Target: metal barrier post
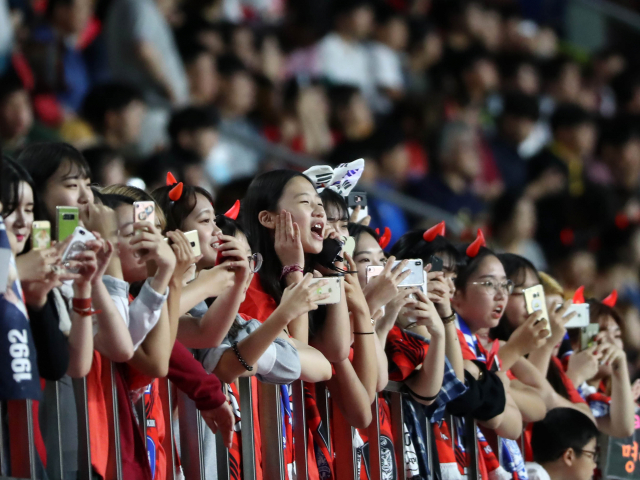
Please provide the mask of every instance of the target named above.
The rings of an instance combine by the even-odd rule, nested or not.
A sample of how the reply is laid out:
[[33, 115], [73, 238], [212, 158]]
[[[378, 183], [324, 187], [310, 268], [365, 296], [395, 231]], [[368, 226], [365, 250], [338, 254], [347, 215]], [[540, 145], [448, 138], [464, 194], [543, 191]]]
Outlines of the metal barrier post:
[[367, 430], [367, 434], [369, 439], [369, 454], [370, 476], [370, 480], [382, 480], [381, 471], [382, 473], [380, 451], [380, 422], [378, 401], [385, 401], [379, 398], [377, 394], [375, 400], [371, 406], [372, 414], [372, 421]]
[[205, 472], [202, 455], [201, 434], [200, 423], [201, 417], [193, 401], [183, 392], [178, 391], [179, 420], [181, 451], [181, 458], [184, 470], [185, 480], [204, 480], [205, 476]]
[[477, 428], [477, 422], [471, 417], [465, 417], [465, 431], [466, 449], [469, 460], [469, 464], [467, 472], [467, 478], [470, 480], [480, 480], [479, 474], [478, 457]]
[[[221, 432], [217, 432], [216, 437], [216, 467], [218, 480], [229, 480], [231, 477], [231, 468], [229, 452], [224, 444]], [[204, 438], [204, 429], [209, 428], [201, 421], [202, 434], [202, 438]], [[222, 388], [225, 395], [227, 395], [227, 385], [223, 384]]]
[[[331, 428], [329, 406], [330, 393], [324, 382], [314, 384], [315, 386], [316, 400], [322, 424], [320, 426], [326, 428], [326, 438], [331, 439]], [[333, 456], [332, 447], [332, 442], [329, 441], [327, 447], [330, 455]]]
[[91, 480], [92, 475], [89, 421], [89, 416], [87, 400], [87, 383], [86, 378], [72, 379], [78, 417], [78, 467], [80, 480]]
[[262, 442], [262, 450], [263, 472], [264, 478], [271, 480], [286, 480], [283, 450], [282, 415], [280, 393], [280, 386], [259, 382], [259, 396], [260, 400], [259, 405], [260, 427]]
[[295, 440], [295, 454], [296, 478], [302, 480], [308, 480], [307, 448], [308, 442], [308, 432], [306, 418], [306, 414], [304, 398], [304, 383], [300, 380], [292, 383], [293, 395], [293, 403], [292, 407], [293, 413], [293, 433]]
[[122, 471], [121, 450], [119, 424], [119, 412], [117, 392], [115, 364], [112, 362], [108, 362], [110, 373], [110, 385], [105, 385], [106, 401], [107, 405], [112, 404], [111, 410], [107, 408], [108, 421], [113, 425], [109, 430], [109, 443], [114, 446], [114, 454], [112, 458], [110, 455], [110, 464], [107, 468], [108, 473], [108, 477], [112, 478], [115, 476], [116, 480], [122, 480], [123, 476]]
[[[394, 390], [391, 394], [391, 419], [393, 435], [396, 440], [395, 445], [395, 453], [398, 470], [398, 480], [406, 480], [405, 457], [405, 453], [404, 449], [405, 445], [404, 424], [403, 417], [402, 394]], [[389, 390], [389, 385], [387, 387]]]
[[427, 416], [425, 423], [425, 445], [428, 453], [428, 457], [427, 461], [429, 471], [427, 477], [429, 479], [435, 479], [434, 468], [434, 448], [433, 428], [431, 422]]
[[238, 379], [239, 383], [240, 408], [241, 414], [242, 458], [242, 471], [244, 480], [256, 480], [256, 474], [255, 461], [256, 463], [254, 432], [253, 403], [253, 379], [250, 377], [242, 377]]
[[33, 422], [33, 400], [8, 400], [7, 405], [8, 420], [10, 443], [9, 441], [11, 464], [11, 476], [16, 477], [36, 479], [36, 454], [34, 441]]
[[54, 396], [53, 400], [55, 412], [55, 420], [54, 422], [55, 436], [57, 440], [54, 445], [48, 445], [47, 454], [47, 474], [55, 480], [62, 480], [64, 476], [64, 472], [62, 446], [62, 428], [60, 412], [60, 384], [56, 380], [55, 382], [47, 381], [47, 385], [53, 385], [54, 391]]
[[162, 404], [165, 429], [165, 437], [162, 445], [165, 453], [166, 461], [166, 480], [174, 480], [175, 476], [175, 449], [173, 423], [173, 403], [171, 395], [171, 385], [168, 379], [159, 379], [159, 393]]

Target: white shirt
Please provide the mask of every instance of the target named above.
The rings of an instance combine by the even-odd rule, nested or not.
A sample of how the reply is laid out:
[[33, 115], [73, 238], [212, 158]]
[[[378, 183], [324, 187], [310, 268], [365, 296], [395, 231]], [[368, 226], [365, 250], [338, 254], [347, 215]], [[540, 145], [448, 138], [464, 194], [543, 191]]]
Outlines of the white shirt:
[[539, 464], [535, 462], [526, 462], [527, 473], [530, 480], [551, 480], [551, 479], [547, 471]]
[[330, 33], [319, 42], [317, 51], [320, 73], [325, 76], [331, 83], [352, 85], [358, 87], [366, 97], [370, 97], [375, 88], [372, 75], [367, 48], [360, 42], [347, 42], [336, 33]]

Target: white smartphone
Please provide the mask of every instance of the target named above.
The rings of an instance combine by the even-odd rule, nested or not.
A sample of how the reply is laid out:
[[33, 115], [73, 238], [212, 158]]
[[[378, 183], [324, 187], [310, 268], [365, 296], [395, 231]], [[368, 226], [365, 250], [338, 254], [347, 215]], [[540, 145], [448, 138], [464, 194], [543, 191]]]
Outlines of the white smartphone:
[[323, 280], [327, 282], [326, 284], [318, 287], [318, 294], [329, 294], [331, 295], [327, 298], [318, 302], [318, 305], [336, 304], [340, 302], [341, 298], [341, 285], [342, 277], [319, 277], [311, 280], [310, 285], [314, 285]]
[[565, 324], [565, 328], [583, 328], [590, 324], [590, 317], [589, 306], [586, 302], [582, 304], [572, 304], [567, 310], [563, 316], [564, 317], [568, 316], [570, 313], [574, 312], [576, 313], [575, 317], [570, 320]]
[[193, 253], [196, 257], [201, 255], [201, 249], [199, 240], [198, 231], [197, 230], [194, 230], [183, 233], [189, 242]]
[[546, 304], [546, 299], [542, 285], [536, 285], [534, 286], [523, 290], [523, 292], [527, 313], [531, 314], [537, 311], [542, 311], [542, 321], [546, 322], [546, 327], [549, 332], [547, 338], [551, 337], [551, 330], [549, 322], [549, 317]]
[[[74, 231], [70, 242], [63, 254], [62, 259], [63, 263], [76, 257], [80, 253], [86, 250], [86, 242], [93, 240], [97, 238], [89, 231], [82, 227], [78, 226]], [[73, 273], [77, 273], [77, 269], [68, 269]]]
[[354, 238], [350, 236], [346, 237], [342, 237], [344, 238], [343, 248], [343, 252], [348, 254], [351, 257], [353, 257], [353, 253], [355, 249], [356, 244]]
[[[411, 272], [398, 286], [402, 287], [423, 286], [424, 280], [424, 272], [422, 259], [409, 259], [404, 271], [410, 270]], [[374, 277], [380, 275], [384, 268], [384, 266], [367, 266], [367, 283]], [[398, 260], [394, 262], [392, 269], [395, 269], [403, 260]]]

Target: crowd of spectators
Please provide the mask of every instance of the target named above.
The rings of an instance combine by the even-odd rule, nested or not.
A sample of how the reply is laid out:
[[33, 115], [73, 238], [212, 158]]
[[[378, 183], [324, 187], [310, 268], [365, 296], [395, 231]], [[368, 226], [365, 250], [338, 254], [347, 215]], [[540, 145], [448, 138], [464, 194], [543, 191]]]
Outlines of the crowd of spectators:
[[[456, 216], [465, 225], [464, 240], [482, 225], [496, 250], [521, 254], [541, 269], [555, 273], [569, 290], [583, 285], [597, 297], [618, 288], [625, 308], [628, 339], [635, 359], [640, 348], [640, 67], [613, 47], [589, 55], [563, 43], [561, 27], [526, 18], [531, 9], [514, 1], [455, 0], [292, 2], [273, 0], [174, 1], [170, 0], [52, 0], [38, 1], [0, 0], [0, 144], [4, 153], [14, 156], [31, 142], [62, 139], [83, 150], [99, 185], [131, 182], [150, 191], [163, 183], [163, 173], [170, 169], [182, 182], [210, 189], [224, 209], [240, 196], [254, 175], [282, 163], [253, 145], [262, 138], [335, 165], [358, 158], [367, 160], [365, 178], [379, 190], [398, 190]], [[407, 214], [392, 203], [372, 198], [368, 206], [374, 227], [390, 227], [396, 240], [413, 226], [430, 222]]]
[[[63, 343], [71, 354], [59, 374], [50, 373], [45, 359], [38, 366], [45, 379], [88, 376], [99, 391], [101, 356], [140, 371], [152, 379], [167, 377], [194, 397], [205, 378], [221, 393], [215, 376], [189, 377], [194, 360], [182, 345], [205, 352], [197, 360], [226, 384], [255, 364], [261, 381], [327, 381], [336, 402], [357, 428], [368, 426], [371, 402], [403, 365], [387, 370], [396, 320], [416, 315], [432, 350], [419, 369], [411, 368], [403, 378], [413, 397], [430, 406], [447, 385], [473, 384], [464, 369], [480, 383], [481, 344], [490, 345], [486, 318], [493, 318], [490, 340], [501, 340], [500, 359], [518, 375], [494, 375], [505, 399], [500, 412], [477, 419], [509, 441], [517, 440], [524, 424], [532, 423], [532, 455], [521, 453], [545, 479], [590, 478], [597, 458], [595, 448], [598, 432], [621, 438], [632, 432], [630, 419], [639, 392], [640, 364], [640, 62], [615, 47], [587, 53], [567, 43], [556, 16], [532, 15], [530, 1], [503, 0], [0, 0], [0, 149], [14, 186], [2, 192], [11, 234], [20, 229], [26, 184], [32, 196], [30, 218], [55, 220], [54, 207], [68, 204], [67, 178], [80, 179], [73, 197], [87, 229], [100, 233], [78, 274], [71, 275], [76, 301], [93, 297], [97, 310], [72, 308]], [[323, 253], [324, 219], [346, 230], [342, 198], [324, 190], [310, 213], [293, 201], [291, 190], [316, 199], [315, 184], [260, 146], [267, 141], [332, 167], [364, 157], [357, 173], [380, 194], [368, 199], [369, 226], [351, 223], [347, 232], [356, 239], [355, 260], [361, 285], [349, 274], [340, 303], [320, 326], [303, 321], [318, 301], [302, 271], [306, 255]], [[523, 311], [522, 288], [540, 283], [561, 302], [582, 287], [588, 299], [601, 299], [616, 289], [618, 305], [591, 300], [592, 323], [600, 323], [600, 353], [588, 352], [595, 374], [577, 374], [568, 360], [569, 392], [553, 383], [553, 372], [565, 372], [550, 342], [525, 346], [525, 333], [541, 334], [543, 327]], [[403, 259], [442, 256], [446, 267], [428, 277], [445, 293], [417, 294], [425, 310], [407, 313], [409, 293], [397, 293], [400, 273], [385, 266], [382, 277], [394, 295], [379, 304], [366, 277], [367, 264], [382, 267], [387, 259], [378, 245]], [[384, 197], [395, 190], [457, 219], [463, 227], [458, 239], [423, 232], [442, 219], [415, 217]], [[69, 310], [55, 303], [52, 284], [43, 299], [34, 290], [24, 243], [13, 246], [28, 308]], [[171, 249], [152, 225], [131, 224], [133, 202], [149, 199], [152, 191]], [[199, 407], [211, 427], [231, 436], [231, 410], [223, 397]], [[128, 318], [143, 301], [157, 303], [155, 323], [138, 340]], [[213, 303], [208, 289], [187, 309], [180, 299], [212, 279], [214, 270], [230, 278], [213, 282], [221, 293]], [[202, 213], [215, 233], [202, 233], [203, 255], [195, 259], [180, 231], [204, 230]], [[533, 364], [544, 376], [533, 394], [516, 363]], [[271, 353], [269, 369], [238, 352], [238, 343]], [[469, 243], [481, 227], [488, 242], [459, 252], [449, 241]], [[227, 209], [242, 198], [240, 222], [212, 216]], [[560, 314], [553, 312], [551, 329], [559, 344], [565, 332]], [[46, 359], [48, 335], [35, 328], [38, 355]], [[606, 414], [597, 415], [593, 394], [607, 396]], [[152, 277], [136, 256], [142, 252], [158, 268]], [[233, 251], [233, 262], [221, 267], [216, 249]], [[129, 283], [145, 285], [128, 308]], [[94, 474], [105, 476], [107, 459], [93, 459]], [[121, 270], [112, 282], [95, 280], [111, 277], [112, 255]], [[492, 294], [502, 299], [494, 310], [481, 302]], [[212, 235], [231, 241], [227, 247], [209, 245]], [[100, 328], [92, 338], [87, 317], [95, 316]], [[371, 317], [390, 324], [382, 336]], [[186, 282], [196, 262], [199, 282]], [[137, 423], [127, 404], [128, 428]], [[148, 465], [131, 451], [148, 478]], [[298, 367], [273, 360], [275, 352]], [[258, 282], [259, 258], [266, 263]], [[121, 241], [126, 229], [135, 240]], [[140, 386], [128, 377], [130, 392]]]

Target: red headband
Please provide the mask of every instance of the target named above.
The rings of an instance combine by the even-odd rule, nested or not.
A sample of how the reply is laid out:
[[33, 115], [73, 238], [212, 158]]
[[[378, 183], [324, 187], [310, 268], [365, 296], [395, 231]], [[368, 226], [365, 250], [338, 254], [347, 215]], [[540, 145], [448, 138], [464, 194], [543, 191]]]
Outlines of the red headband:
[[[383, 235], [381, 236], [380, 237], [378, 242], [380, 247], [383, 249], [387, 247], [391, 239], [392, 231], [388, 228], [390, 227], [385, 227]], [[375, 228], [376, 234], [380, 235], [379, 228]]]
[[585, 286], [581, 286], [575, 291], [573, 299], [573, 304], [581, 304], [585, 303], [584, 292]]
[[236, 220], [238, 216], [240, 209], [240, 200], [236, 200], [233, 206], [226, 212], [225, 212], [224, 216], [229, 218], [233, 220]]
[[486, 242], [482, 230], [478, 229], [477, 233], [477, 237], [468, 247], [466, 251], [466, 255], [471, 258], [473, 258], [477, 256], [480, 250], [480, 248], [486, 246]]
[[617, 302], [618, 296], [617, 290], [614, 289], [609, 296], [602, 300], [602, 303], [612, 308], [614, 308]]
[[445, 237], [446, 228], [445, 221], [443, 221], [425, 231], [423, 235], [423, 239], [428, 242], [432, 241], [439, 235]]

